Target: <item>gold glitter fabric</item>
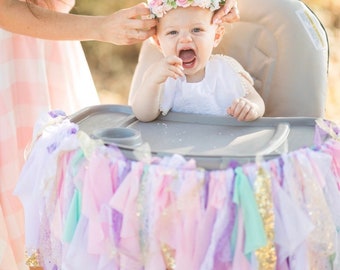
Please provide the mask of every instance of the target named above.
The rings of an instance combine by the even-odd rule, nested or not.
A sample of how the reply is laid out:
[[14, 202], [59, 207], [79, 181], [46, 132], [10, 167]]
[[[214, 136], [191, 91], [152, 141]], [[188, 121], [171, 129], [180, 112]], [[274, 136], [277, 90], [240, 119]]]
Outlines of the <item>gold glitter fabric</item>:
[[262, 167], [258, 169], [256, 180], [254, 184], [255, 192], [255, 196], [259, 211], [263, 221], [267, 239], [267, 244], [265, 247], [258, 249], [255, 253], [259, 263], [259, 269], [264, 270], [268, 270], [275, 269], [277, 259], [275, 250], [274, 241], [274, 231], [275, 227], [274, 220], [274, 208], [272, 198], [271, 180], [269, 176]]
[[176, 269], [176, 265], [174, 255], [174, 250], [171, 250], [171, 249], [168, 245], [164, 244], [162, 246], [162, 251], [167, 270], [174, 270]]
[[35, 251], [30, 254], [32, 255], [28, 255], [28, 253], [26, 250], [26, 265], [30, 267], [38, 267], [42, 266], [40, 264], [40, 254], [38, 250]]
[[308, 238], [307, 242], [310, 267], [311, 270], [328, 269], [325, 265], [329, 264], [329, 259], [332, 254], [334, 254], [336, 245], [335, 241], [337, 233], [336, 232], [336, 228], [331, 213], [324, 196], [321, 178], [317, 178], [317, 173], [314, 171], [312, 166], [313, 160], [307, 158], [308, 156], [306, 152], [306, 155], [295, 155], [293, 161], [294, 162], [297, 179], [294, 181], [300, 181], [302, 185], [302, 190], [305, 209], [310, 219], [315, 227], [312, 234]]

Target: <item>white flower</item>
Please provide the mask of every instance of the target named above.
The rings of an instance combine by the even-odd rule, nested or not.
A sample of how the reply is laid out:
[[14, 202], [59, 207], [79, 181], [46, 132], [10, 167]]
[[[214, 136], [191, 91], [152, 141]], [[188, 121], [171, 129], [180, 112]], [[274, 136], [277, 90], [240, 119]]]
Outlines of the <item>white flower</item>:
[[222, 0], [148, 0], [148, 5], [151, 11], [156, 17], [160, 18], [170, 10], [178, 7], [179, 6], [183, 7], [194, 6], [198, 6], [198, 7], [210, 9], [212, 11], [219, 9], [220, 5], [220, 3], [224, 3], [224, 1]]

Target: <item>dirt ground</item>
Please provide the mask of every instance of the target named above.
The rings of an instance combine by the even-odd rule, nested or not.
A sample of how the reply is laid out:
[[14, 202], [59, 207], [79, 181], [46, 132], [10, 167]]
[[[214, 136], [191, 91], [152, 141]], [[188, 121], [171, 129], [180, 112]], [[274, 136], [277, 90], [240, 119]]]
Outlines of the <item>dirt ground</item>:
[[[96, 86], [102, 102], [105, 103], [126, 104], [131, 80], [137, 60], [140, 45], [124, 46], [119, 46], [97, 42], [82, 42]], [[340, 123], [340, 0], [306, 0], [305, 2], [316, 14], [326, 29], [328, 35], [330, 51], [330, 56], [328, 80], [328, 92], [326, 108], [326, 118]], [[108, 14], [121, 8], [125, 8], [140, 2], [139, 0], [113, 1], [106, 1], [99, 3], [95, 1], [88, 0], [86, 1], [78, 1], [75, 11], [75, 13], [89, 14]]]

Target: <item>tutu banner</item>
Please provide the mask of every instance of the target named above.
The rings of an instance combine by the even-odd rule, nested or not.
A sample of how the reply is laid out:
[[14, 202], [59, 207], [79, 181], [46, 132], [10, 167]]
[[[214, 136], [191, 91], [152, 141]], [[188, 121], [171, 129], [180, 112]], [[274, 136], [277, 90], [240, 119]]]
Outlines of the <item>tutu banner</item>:
[[236, 159], [227, 169], [211, 170], [198, 167], [194, 159], [188, 159], [176, 154], [163, 157], [151, 156], [147, 159], [137, 160], [127, 159], [115, 145], [92, 139], [61, 113], [51, 112], [36, 123], [33, 142], [15, 192], [22, 202], [25, 210], [27, 261], [30, 266], [42, 266], [45, 270], [68, 269], [215, 269], [339, 269], [340, 265], [340, 213], [340, 152], [339, 129], [336, 125], [325, 120], [316, 121], [315, 134], [318, 139], [315, 145], [299, 149], [268, 160], [238, 164]]

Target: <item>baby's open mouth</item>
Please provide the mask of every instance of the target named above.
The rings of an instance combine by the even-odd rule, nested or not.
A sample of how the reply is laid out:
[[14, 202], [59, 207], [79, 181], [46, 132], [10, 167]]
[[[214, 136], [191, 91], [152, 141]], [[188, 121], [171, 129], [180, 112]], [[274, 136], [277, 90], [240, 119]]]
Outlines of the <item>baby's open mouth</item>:
[[183, 64], [183, 68], [192, 68], [194, 66], [196, 59], [196, 55], [194, 50], [190, 49], [186, 50], [181, 50], [179, 54], [179, 56], [182, 60]]

